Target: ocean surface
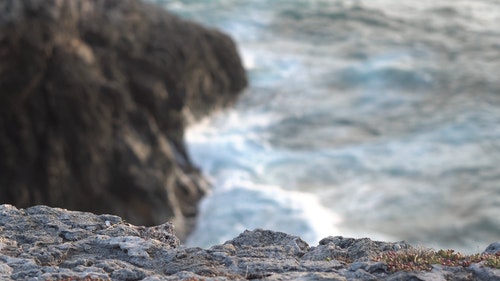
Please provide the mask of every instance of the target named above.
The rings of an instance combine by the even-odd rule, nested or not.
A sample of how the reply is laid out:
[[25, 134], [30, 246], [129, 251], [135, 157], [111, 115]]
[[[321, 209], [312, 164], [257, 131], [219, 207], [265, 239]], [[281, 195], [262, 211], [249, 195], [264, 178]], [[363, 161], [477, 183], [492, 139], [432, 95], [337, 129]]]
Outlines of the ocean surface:
[[191, 246], [207, 247], [231, 239], [246, 229], [265, 228], [299, 235], [312, 245], [327, 236], [368, 237], [393, 241], [403, 240], [423, 247], [452, 248], [468, 253], [482, 252], [489, 243], [500, 240], [500, 0], [432, 0], [410, 1], [387, 0], [353, 1], [318, 0], [206, 0], [175, 1], [155, 0], [167, 9], [181, 16], [224, 31], [235, 38], [251, 83], [235, 106], [192, 125], [185, 134], [192, 159], [212, 181], [213, 191], [201, 202], [197, 227], [186, 243]]

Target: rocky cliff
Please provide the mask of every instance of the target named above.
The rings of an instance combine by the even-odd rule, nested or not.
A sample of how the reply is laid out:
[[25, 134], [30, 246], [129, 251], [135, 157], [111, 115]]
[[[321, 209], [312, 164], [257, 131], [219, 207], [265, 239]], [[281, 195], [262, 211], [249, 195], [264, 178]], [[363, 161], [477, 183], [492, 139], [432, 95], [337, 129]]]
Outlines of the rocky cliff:
[[[119, 216], [95, 214], [38, 206], [20, 210], [10, 205], [0, 205], [0, 280], [98, 281], [109, 280], [134, 280], [151, 281], [174, 280], [355, 280], [363, 281], [374, 280], [500, 280], [500, 270], [486, 266], [484, 261], [463, 266], [432, 265], [431, 271], [391, 271], [387, 262], [377, 261], [376, 257], [386, 253], [401, 253], [415, 248], [403, 242], [392, 243], [340, 237], [327, 237], [313, 248], [298, 237], [279, 232], [261, 230], [247, 231], [221, 245], [214, 246], [209, 249], [179, 247], [179, 241], [173, 233], [173, 226], [169, 223], [151, 227], [138, 227], [125, 222]], [[487, 252], [500, 254], [500, 242], [488, 246]]]
[[181, 233], [186, 219], [195, 216], [197, 202], [203, 196], [206, 187], [202, 177], [190, 160], [183, 143], [183, 133], [187, 116], [200, 117], [235, 100], [238, 92], [246, 86], [246, 77], [233, 41], [224, 34], [178, 18], [159, 7], [133, 0], [5, 0], [0, 2], [0, 203], [9, 203], [21, 207], [42, 204], [80, 210], [119, 215], [136, 224], [143, 225], [159, 224], [174, 218]]

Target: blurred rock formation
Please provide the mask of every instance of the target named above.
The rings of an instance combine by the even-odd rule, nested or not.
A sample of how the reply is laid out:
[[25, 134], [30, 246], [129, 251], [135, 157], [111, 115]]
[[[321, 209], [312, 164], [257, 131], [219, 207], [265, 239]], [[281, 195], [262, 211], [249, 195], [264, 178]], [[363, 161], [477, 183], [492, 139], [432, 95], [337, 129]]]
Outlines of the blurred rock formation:
[[198, 118], [235, 101], [237, 95], [247, 84], [246, 76], [234, 43], [229, 37], [222, 33], [176, 17], [158, 6], [134, 0], [7, 0], [0, 2], [0, 203], [8, 203], [21, 207], [42, 204], [97, 213], [109, 213], [121, 216], [134, 224], [143, 225], [160, 224], [173, 219], [181, 237], [187, 219], [195, 217], [197, 203], [206, 191], [206, 182], [190, 160], [183, 142], [183, 132], [186, 125], [186, 115]]

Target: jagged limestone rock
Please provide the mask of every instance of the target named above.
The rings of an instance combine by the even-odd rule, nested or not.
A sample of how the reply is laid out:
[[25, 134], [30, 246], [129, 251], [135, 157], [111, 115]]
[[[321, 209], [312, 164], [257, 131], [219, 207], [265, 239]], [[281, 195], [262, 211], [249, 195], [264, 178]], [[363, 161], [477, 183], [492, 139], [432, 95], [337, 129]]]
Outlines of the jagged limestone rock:
[[317, 246], [311, 247], [299, 237], [279, 232], [259, 229], [245, 232], [221, 245], [216, 245], [208, 249], [188, 248], [181, 245], [173, 232], [173, 225], [168, 223], [152, 227], [134, 226], [114, 215], [95, 215], [91, 213], [78, 212], [44, 206], [37, 206], [20, 210], [11, 205], [0, 205], [0, 280], [61, 280], [71, 277], [75, 280], [90, 278], [96, 280], [133, 280], [150, 281], [183, 280], [353, 280], [361, 281], [380, 280], [500, 280], [500, 269], [487, 268], [482, 262], [466, 267], [450, 267], [437, 265], [430, 271], [404, 272], [389, 272], [385, 263], [370, 259], [386, 251], [403, 251], [414, 248], [403, 242], [395, 243], [339, 237], [327, 237]]

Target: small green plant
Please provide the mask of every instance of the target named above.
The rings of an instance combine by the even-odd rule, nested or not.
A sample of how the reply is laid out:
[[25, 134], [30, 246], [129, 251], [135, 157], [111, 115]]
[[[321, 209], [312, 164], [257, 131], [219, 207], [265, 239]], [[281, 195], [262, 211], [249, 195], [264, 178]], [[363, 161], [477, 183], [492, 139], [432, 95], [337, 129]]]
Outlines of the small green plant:
[[453, 250], [438, 250], [438, 251], [418, 249], [413, 249], [395, 252], [393, 251], [386, 252], [374, 259], [377, 261], [381, 261], [386, 262], [389, 270], [393, 272], [398, 271], [409, 271], [432, 270], [432, 265], [457, 266], [467, 267], [474, 263], [483, 262], [487, 266], [494, 268], [500, 268], [500, 252], [493, 254], [484, 254], [464, 255]]
[[495, 253], [497, 254], [490, 254], [486, 255], [488, 256], [485, 260], [485, 265], [490, 267], [500, 269], [500, 252]]

